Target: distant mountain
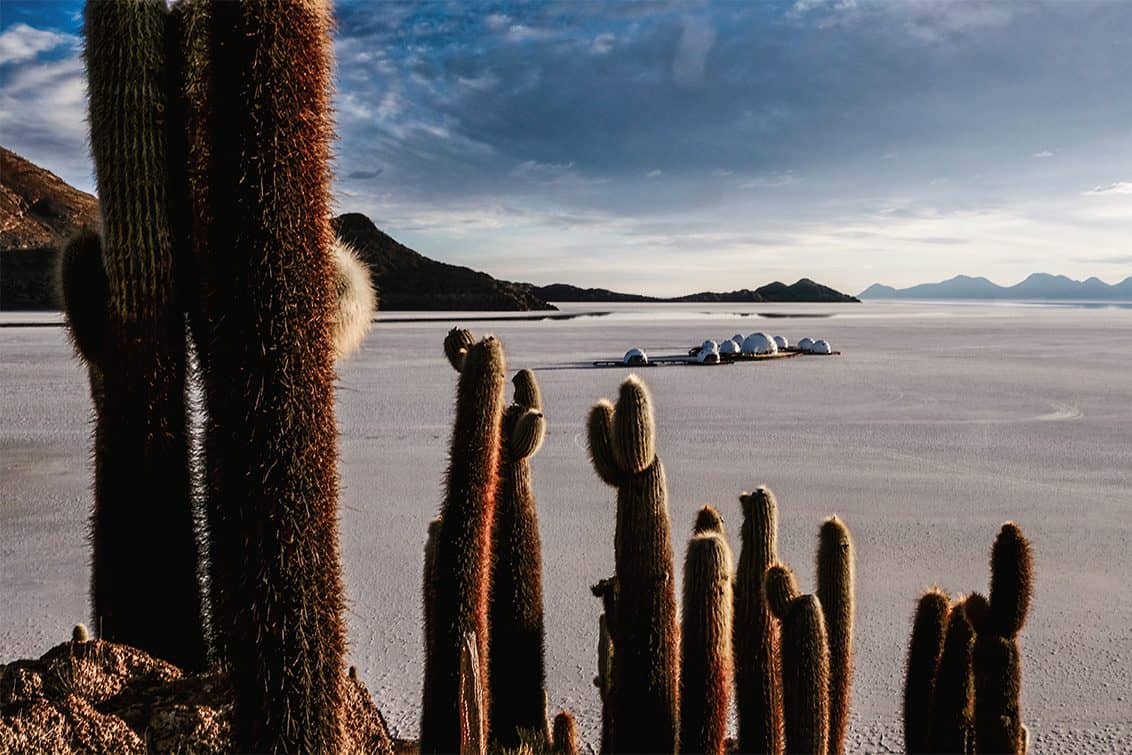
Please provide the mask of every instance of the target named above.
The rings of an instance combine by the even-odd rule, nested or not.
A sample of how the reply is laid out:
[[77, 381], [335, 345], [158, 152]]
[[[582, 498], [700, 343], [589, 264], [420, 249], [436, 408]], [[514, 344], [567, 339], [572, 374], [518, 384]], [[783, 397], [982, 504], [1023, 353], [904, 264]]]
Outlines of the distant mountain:
[[702, 292], [670, 298], [661, 298], [615, 292], [599, 288], [585, 289], [566, 284], [554, 284], [542, 287], [535, 286], [530, 289], [545, 300], [559, 302], [600, 302], [604, 303], [627, 302], [710, 303], [773, 303], [796, 302], [826, 303], [841, 302], [855, 302], [859, 300], [815, 282], [806, 277], [790, 285], [779, 282], [771, 283], [754, 290], [746, 289], [727, 292]]
[[530, 286], [530, 290], [539, 297], [551, 302], [601, 302], [605, 303], [620, 302], [656, 302], [665, 300], [643, 295], [616, 292], [601, 288], [584, 288], [562, 283], [556, 283], [545, 286]]
[[355, 247], [372, 271], [375, 285], [379, 291], [379, 303], [382, 310], [522, 311], [556, 309], [535, 293], [529, 284], [518, 284], [496, 279], [485, 273], [433, 260], [401, 244], [377, 228], [369, 218], [359, 213], [348, 213], [334, 218], [332, 224], [338, 236]]
[[56, 307], [56, 270], [58, 251], [70, 236], [84, 226], [100, 228], [100, 215], [96, 198], [69, 185], [57, 176], [37, 166], [5, 148], [0, 147], [0, 309], [52, 309]]
[[1035, 273], [1013, 286], [1000, 286], [982, 277], [957, 276], [945, 281], [899, 289], [880, 284], [874, 284], [858, 295], [862, 299], [977, 299], [1020, 300], [1109, 300], [1132, 301], [1132, 276], [1116, 284], [1108, 284], [1095, 277], [1082, 281], [1077, 281], [1062, 275]]

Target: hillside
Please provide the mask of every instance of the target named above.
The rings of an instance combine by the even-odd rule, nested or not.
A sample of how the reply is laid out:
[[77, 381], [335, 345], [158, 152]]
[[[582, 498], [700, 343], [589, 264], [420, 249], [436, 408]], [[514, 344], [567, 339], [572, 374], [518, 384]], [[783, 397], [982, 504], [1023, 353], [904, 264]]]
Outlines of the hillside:
[[339, 237], [354, 246], [372, 270], [382, 310], [528, 311], [556, 309], [532, 292], [529, 286], [495, 279], [483, 272], [432, 260], [401, 244], [377, 228], [369, 218], [359, 213], [347, 213], [333, 219], [333, 226]]
[[860, 299], [986, 299], [1009, 300], [1105, 300], [1132, 301], [1132, 276], [1116, 284], [1108, 284], [1093, 276], [1081, 282], [1062, 275], [1052, 275], [1044, 273], [1035, 273], [1013, 286], [1000, 286], [985, 278], [960, 275], [941, 282], [924, 284], [898, 289], [877, 283], [859, 294]]
[[72, 234], [84, 226], [100, 227], [97, 198], [73, 188], [57, 176], [33, 164], [7, 149], [0, 146], [0, 309], [53, 309], [56, 305], [55, 278], [58, 250]]
[[605, 303], [628, 302], [711, 303], [821, 303], [856, 302], [860, 300], [813, 281], [808, 278], [804, 278], [790, 285], [776, 281], [753, 290], [743, 289], [727, 292], [703, 292], [668, 298], [660, 298], [641, 295], [616, 292], [600, 288], [581, 288], [567, 284], [554, 284], [547, 286], [530, 286], [532, 292], [548, 301], [565, 302], [600, 302]]

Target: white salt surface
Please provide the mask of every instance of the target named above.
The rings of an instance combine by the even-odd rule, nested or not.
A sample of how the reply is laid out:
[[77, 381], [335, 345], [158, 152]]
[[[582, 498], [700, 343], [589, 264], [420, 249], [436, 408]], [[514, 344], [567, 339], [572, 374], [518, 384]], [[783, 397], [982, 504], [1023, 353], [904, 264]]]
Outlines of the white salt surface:
[[[1038, 752], [1132, 752], [1132, 309], [875, 302], [835, 306], [572, 306], [615, 315], [550, 322], [469, 322], [453, 316], [425, 323], [382, 323], [341, 371], [338, 414], [342, 432], [342, 544], [349, 603], [349, 655], [399, 736], [416, 737], [421, 672], [420, 581], [424, 535], [441, 499], [456, 376], [442, 355], [441, 338], [454, 322], [503, 337], [512, 369], [534, 367], [541, 382], [549, 433], [533, 465], [544, 542], [549, 704], [573, 710], [586, 740], [596, 744], [600, 707], [594, 686], [599, 605], [588, 587], [612, 571], [614, 492], [594, 475], [585, 452], [584, 416], [595, 399], [614, 396], [628, 368], [588, 368], [594, 358], [616, 359], [632, 344], [658, 355], [684, 353], [693, 345], [737, 331], [772, 330], [795, 340], [807, 334], [835, 342], [842, 356], [805, 356], [751, 365], [641, 368], [654, 396], [659, 429], [658, 450], [667, 468], [678, 573], [696, 508], [711, 501], [723, 512], [733, 549], [738, 549], [738, 492], [766, 482], [780, 498], [779, 555], [794, 566], [804, 589], [812, 589], [817, 529], [823, 517], [837, 512], [853, 529], [857, 550], [858, 605], [851, 752], [901, 752], [900, 706], [905, 650], [917, 594], [932, 583], [956, 592], [987, 589], [989, 550], [1001, 521], [1016, 519], [1034, 544], [1036, 581], [1033, 608], [1024, 633], [1024, 712]], [[0, 607], [0, 659], [39, 656], [88, 617], [89, 402], [84, 371], [73, 357], [61, 328], [0, 328]], [[836, 313], [829, 319], [759, 319], [754, 312]]]

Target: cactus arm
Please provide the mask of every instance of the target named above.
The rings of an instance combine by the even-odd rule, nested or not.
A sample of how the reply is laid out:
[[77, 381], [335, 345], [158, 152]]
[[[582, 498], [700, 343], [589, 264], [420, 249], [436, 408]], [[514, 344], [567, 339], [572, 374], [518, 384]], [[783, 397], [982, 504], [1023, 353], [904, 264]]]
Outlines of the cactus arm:
[[828, 751], [829, 725], [829, 649], [822, 608], [819, 600], [813, 595], [803, 595], [793, 600], [782, 623], [782, 676], [785, 728], [785, 751], [789, 754], [819, 755]]
[[905, 751], [911, 755], [931, 752], [931, 723], [935, 676], [942, 652], [949, 613], [949, 600], [947, 594], [937, 588], [933, 588], [925, 593], [917, 603], [906, 664], [903, 712]]
[[990, 631], [1005, 637], [1013, 637], [1020, 632], [1025, 622], [1031, 600], [1032, 588], [1032, 558], [1028, 541], [1014, 522], [1006, 522], [1001, 528], [992, 550], [989, 627]]
[[515, 417], [509, 433], [509, 445], [512, 458], [516, 461], [530, 459], [541, 447], [545, 436], [546, 422], [540, 410], [526, 409]]
[[626, 476], [619, 468], [613, 454], [612, 445], [614, 406], [608, 401], [603, 399], [592, 408], [588, 417], [588, 446], [589, 454], [595, 470], [600, 478], [608, 485], [618, 487], [626, 480]]
[[766, 573], [764, 585], [768, 606], [775, 617], [781, 620], [785, 620], [792, 604], [800, 595], [795, 576], [792, 570], [787, 565], [779, 563], [771, 566]]
[[514, 390], [514, 403], [520, 406], [536, 410], [541, 410], [542, 406], [541, 391], [536, 376], [531, 370], [524, 369], [518, 371], [512, 379]]
[[467, 329], [452, 328], [447, 335], [444, 342], [444, 352], [452, 367], [458, 372], [462, 371], [467, 352], [475, 342], [474, 336]]
[[964, 601], [952, 606], [947, 621], [947, 629], [934, 683], [930, 731], [932, 751], [942, 753], [965, 753], [974, 735], [974, 682], [972, 670], [972, 653], [974, 641], [974, 633], [966, 614]]
[[854, 585], [855, 563], [853, 541], [848, 527], [834, 515], [823, 523], [820, 530], [817, 560], [817, 595], [823, 610], [830, 649], [830, 702], [829, 755], [843, 755], [848, 726], [853, 668], [853, 629], [855, 604]]
[[68, 330], [76, 351], [82, 359], [92, 366], [98, 366], [105, 355], [107, 335], [109, 295], [109, 285], [102, 260], [102, 245], [98, 234], [85, 227], [67, 243], [60, 258], [59, 282], [61, 299], [66, 316]]
[[637, 474], [644, 471], [656, 457], [655, 446], [655, 425], [650, 397], [646, 386], [637, 376], [632, 375], [622, 383], [613, 421], [611, 443], [614, 461], [622, 471], [629, 474]]

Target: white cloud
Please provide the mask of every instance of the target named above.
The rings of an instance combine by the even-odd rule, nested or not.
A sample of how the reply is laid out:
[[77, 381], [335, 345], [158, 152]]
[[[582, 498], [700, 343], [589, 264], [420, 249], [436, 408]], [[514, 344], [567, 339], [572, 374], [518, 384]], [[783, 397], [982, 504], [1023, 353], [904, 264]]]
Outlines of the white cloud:
[[1130, 195], [1132, 195], [1132, 182], [1115, 182], [1106, 186], [1097, 186], [1083, 193], [1088, 196]]
[[794, 175], [792, 170], [774, 171], [758, 175], [741, 183], [739, 187], [745, 189], [762, 188], [770, 188], [791, 185], [797, 183], [797, 179]]
[[596, 55], [606, 55], [612, 50], [615, 39], [614, 33], [602, 33], [595, 37], [590, 47], [591, 54]]
[[500, 13], [491, 13], [485, 19], [485, 24], [490, 30], [499, 31], [507, 28], [510, 24], [511, 19], [508, 15]]
[[645, 178], [651, 179], [659, 177], [663, 175], [663, 171], [659, 169], [654, 169], [645, 174]]
[[715, 177], [724, 177], [728, 176], [733, 175], [734, 171], [729, 169], [719, 168], [712, 170], [711, 174]]
[[543, 163], [533, 160], [527, 160], [515, 166], [510, 173], [515, 177], [525, 179], [538, 184], [549, 186], [573, 186], [571, 187], [598, 185], [608, 183], [610, 179], [602, 178], [588, 178], [581, 175], [574, 167], [574, 163]]
[[707, 20], [696, 17], [690, 17], [685, 21], [672, 66], [673, 79], [682, 84], [689, 84], [703, 79], [707, 56], [714, 45], [716, 34], [714, 27]]
[[1036, 159], [1043, 159], [1053, 157], [1055, 153], [1047, 150], [1043, 150], [1033, 154], [1032, 157]]
[[64, 45], [76, 45], [79, 40], [75, 36], [54, 31], [38, 29], [23, 23], [16, 23], [0, 34], [0, 64], [18, 63], [32, 60], [42, 53], [53, 50]]

